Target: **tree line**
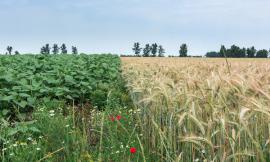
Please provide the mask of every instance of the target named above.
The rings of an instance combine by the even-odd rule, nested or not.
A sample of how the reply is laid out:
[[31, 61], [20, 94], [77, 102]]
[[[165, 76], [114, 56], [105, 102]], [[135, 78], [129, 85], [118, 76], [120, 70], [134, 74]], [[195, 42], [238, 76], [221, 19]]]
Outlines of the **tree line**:
[[216, 52], [216, 51], [207, 52], [205, 56], [208, 57], [224, 57], [241, 58], [267, 58], [269, 53], [268, 50], [264, 49], [260, 50], [256, 50], [254, 46], [253, 46], [249, 48], [241, 48], [235, 45], [232, 45], [230, 48], [226, 49], [227, 48], [223, 45], [221, 45], [220, 51]]
[[[59, 44], [53, 44], [53, 45], [51, 48], [49, 44], [45, 44], [45, 45], [41, 47], [40, 51], [40, 55], [41, 54], [47, 55], [52, 53], [53, 54], [68, 54], [67, 46], [64, 43], [60, 46], [57, 45]], [[11, 46], [7, 46], [6, 51], [7, 49], [6, 55], [12, 55], [13, 49], [13, 47]], [[77, 47], [73, 46], [72, 45], [71, 50], [72, 54], [78, 54], [78, 50]], [[13, 53], [16, 55], [20, 54], [17, 50]]]
[[[52, 51], [52, 54], [68, 54], [67, 46], [63, 43], [59, 48], [58, 44], [53, 44], [52, 49], [49, 44], [47, 44], [41, 48], [40, 53], [41, 54], [50, 54]], [[78, 54], [78, 51], [77, 47], [73, 46], [71, 48], [72, 54]]]
[[[149, 44], [150, 43], [145, 44], [144, 48], [141, 48], [140, 44], [139, 42], [135, 42], [132, 49], [134, 51], [134, 55], [120, 55], [123, 57], [164, 57], [165, 51], [165, 50], [162, 45], [158, 45], [157, 43]], [[188, 49], [187, 45], [185, 43], [180, 46], [179, 55], [179, 57], [187, 57]]]

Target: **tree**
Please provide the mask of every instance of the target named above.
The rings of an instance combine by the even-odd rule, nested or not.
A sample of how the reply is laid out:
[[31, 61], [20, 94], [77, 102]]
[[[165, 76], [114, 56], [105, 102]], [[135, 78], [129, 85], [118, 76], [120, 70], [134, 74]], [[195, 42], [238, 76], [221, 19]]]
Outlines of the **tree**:
[[[7, 50], [9, 55], [13, 54], [12, 53], [13, 47], [11, 46], [7, 46]], [[6, 54], [7, 54], [7, 53], [6, 52]]]
[[151, 50], [151, 46], [148, 44], [146, 44], [144, 49], [143, 50], [143, 57], [149, 57], [150, 55]]
[[19, 55], [20, 53], [17, 51], [15, 51], [15, 55]]
[[257, 58], [267, 58], [268, 56], [268, 51], [264, 49], [263, 50], [259, 50], [256, 55]]
[[180, 55], [178, 56], [183, 57], [187, 57], [187, 51], [188, 53], [187, 45], [186, 44], [182, 44], [180, 47], [179, 53]]
[[255, 57], [256, 51], [256, 50], [253, 45], [252, 47], [247, 49], [247, 57], [251, 58]]
[[49, 45], [50, 44], [46, 44], [46, 45], [42, 47], [40, 53], [43, 54], [50, 54], [50, 49], [51, 49]]
[[46, 44], [45, 46], [45, 50], [46, 54], [50, 54], [50, 49], [51, 49], [49, 45], [50, 44]]
[[155, 43], [153, 44], [152, 45], [151, 51], [152, 55], [150, 56], [155, 57], [156, 57], [156, 56], [158, 49], [157, 50], [158, 45]]
[[159, 45], [158, 50], [158, 57], [164, 57], [165, 49], [161, 46], [163, 45]]
[[221, 57], [220, 51], [219, 53], [214, 51], [210, 51], [212, 52], [207, 52], [205, 56], [208, 57]]
[[78, 52], [77, 47], [73, 46], [72, 47], [72, 54], [78, 54]]
[[222, 45], [219, 53], [220, 53], [219, 56], [222, 57], [227, 57], [226, 53], [226, 49], [224, 45]]
[[138, 42], [134, 43], [134, 47], [131, 49], [134, 51], [135, 55], [139, 57], [140, 55], [140, 51], [141, 53], [142, 48], [140, 48], [140, 44], [141, 43]]
[[228, 51], [228, 57], [241, 57], [241, 51], [240, 47], [236, 46], [237, 45], [232, 45], [230, 49]]
[[65, 44], [62, 44], [60, 48], [61, 48], [61, 54], [67, 54], [67, 48]]
[[242, 48], [241, 50], [240, 48], [240, 54], [238, 55], [242, 58], [245, 58], [246, 56], [246, 48]]
[[60, 49], [57, 44], [54, 44], [52, 48], [52, 53], [54, 54], [58, 54], [59, 53], [59, 49]]
[[43, 46], [40, 51], [41, 54], [46, 54], [46, 50], [44, 46]]

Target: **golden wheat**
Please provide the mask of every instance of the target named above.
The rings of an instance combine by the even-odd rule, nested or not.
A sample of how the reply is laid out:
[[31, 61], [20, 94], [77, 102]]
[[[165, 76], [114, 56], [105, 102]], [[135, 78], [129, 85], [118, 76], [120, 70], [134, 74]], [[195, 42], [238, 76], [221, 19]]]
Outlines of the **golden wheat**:
[[265, 59], [254, 60], [250, 59], [228, 59], [228, 65], [224, 59], [210, 59], [202, 58], [200, 59], [188, 58], [122, 58], [123, 66], [123, 77], [125, 78], [130, 94], [135, 106], [143, 110], [141, 114], [137, 116], [141, 131], [144, 135], [141, 141], [143, 145], [151, 156], [159, 157], [161, 161], [270, 161], [270, 148], [269, 143], [270, 137], [270, 61]]

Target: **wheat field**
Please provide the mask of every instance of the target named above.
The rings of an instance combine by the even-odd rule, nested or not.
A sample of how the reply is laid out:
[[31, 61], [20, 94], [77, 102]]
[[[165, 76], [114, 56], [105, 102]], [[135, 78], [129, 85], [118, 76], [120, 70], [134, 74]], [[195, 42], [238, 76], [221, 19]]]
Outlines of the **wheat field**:
[[159, 161], [270, 161], [270, 79], [270, 61], [265, 59], [231, 59], [227, 60], [223, 59], [191, 58], [122, 58], [123, 78], [124, 78], [131, 97], [136, 108], [141, 109], [142, 113], [137, 115], [136, 117], [140, 130], [143, 135], [141, 141], [144, 148], [151, 156], [159, 158]]

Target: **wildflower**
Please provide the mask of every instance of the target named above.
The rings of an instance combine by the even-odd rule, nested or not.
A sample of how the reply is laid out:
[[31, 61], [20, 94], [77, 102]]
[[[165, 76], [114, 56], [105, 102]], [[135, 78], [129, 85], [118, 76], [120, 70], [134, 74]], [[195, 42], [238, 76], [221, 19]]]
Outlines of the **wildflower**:
[[130, 149], [130, 153], [135, 154], [136, 152], [136, 148], [135, 147], [131, 147]]
[[121, 116], [119, 115], [115, 118], [119, 121], [121, 118]]

